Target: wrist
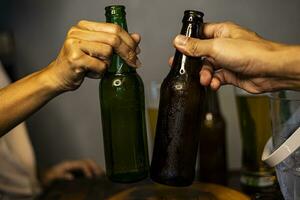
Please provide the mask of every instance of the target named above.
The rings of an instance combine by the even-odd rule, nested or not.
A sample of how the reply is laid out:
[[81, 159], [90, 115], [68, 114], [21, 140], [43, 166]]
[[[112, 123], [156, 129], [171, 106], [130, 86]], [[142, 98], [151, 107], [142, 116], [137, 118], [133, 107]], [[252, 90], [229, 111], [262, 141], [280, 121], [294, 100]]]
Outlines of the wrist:
[[282, 47], [275, 53], [274, 53], [276, 57], [275, 62], [276, 60], [278, 64], [277, 71], [277, 76], [283, 78], [295, 80], [299, 80], [300, 82], [300, 46], [287, 46], [287, 45]]
[[284, 89], [294, 89], [299, 90], [300, 88], [300, 46], [281, 45], [273, 54], [274, 54], [275, 73], [274, 75], [284, 81], [288, 84], [288, 87]]
[[39, 72], [39, 79], [41, 83], [48, 92], [49, 94], [50, 95], [54, 97], [66, 91], [59, 81], [56, 76], [56, 74], [51, 66], [55, 64], [53, 63], [50, 64]]

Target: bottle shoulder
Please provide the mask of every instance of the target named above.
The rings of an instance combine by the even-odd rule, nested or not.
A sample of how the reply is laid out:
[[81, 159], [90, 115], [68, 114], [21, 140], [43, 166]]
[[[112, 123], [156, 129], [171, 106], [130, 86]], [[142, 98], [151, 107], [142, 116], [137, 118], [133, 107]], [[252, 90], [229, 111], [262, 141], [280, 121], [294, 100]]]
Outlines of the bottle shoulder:
[[143, 92], [144, 90], [144, 85], [142, 80], [140, 76], [136, 73], [124, 73], [120, 74], [112, 73], [106, 73], [102, 78], [100, 81], [100, 82], [99, 86], [101, 90], [108, 90], [111, 92], [115, 91], [115, 90], [119, 92], [124, 91], [122, 92], [134, 91], [138, 91]]
[[204, 86], [201, 85], [199, 79], [199, 78], [192, 77], [188, 75], [174, 75], [169, 73], [165, 78], [162, 83], [161, 88], [168, 89], [166, 88], [172, 89], [172, 88], [177, 90], [180, 89], [187, 89], [185, 90], [193, 89], [197, 89], [204, 92]]
[[138, 73], [136, 72], [120, 73], [116, 73], [106, 72], [101, 79], [101, 81], [113, 81], [115, 79], [132, 80], [136, 80], [140, 82], [142, 82], [142, 80]]

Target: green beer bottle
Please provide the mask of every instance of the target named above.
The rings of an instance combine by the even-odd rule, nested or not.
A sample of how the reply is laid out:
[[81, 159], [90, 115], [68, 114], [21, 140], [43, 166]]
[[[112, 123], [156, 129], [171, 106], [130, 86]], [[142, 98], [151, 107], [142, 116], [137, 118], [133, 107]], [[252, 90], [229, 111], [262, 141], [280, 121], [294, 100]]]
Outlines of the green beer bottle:
[[[144, 87], [141, 79], [134, 68], [128, 66], [118, 55], [114, 54], [111, 65], [106, 72], [100, 82], [100, 95], [101, 111], [103, 131], [105, 154], [107, 176], [113, 181], [118, 182], [134, 182], [142, 179], [148, 176], [149, 165], [147, 139], [145, 119], [145, 106]], [[120, 25], [123, 29], [127, 31], [127, 27], [125, 15], [126, 15], [124, 6], [115, 5], [106, 7], [106, 18], [108, 23], [112, 23]]]

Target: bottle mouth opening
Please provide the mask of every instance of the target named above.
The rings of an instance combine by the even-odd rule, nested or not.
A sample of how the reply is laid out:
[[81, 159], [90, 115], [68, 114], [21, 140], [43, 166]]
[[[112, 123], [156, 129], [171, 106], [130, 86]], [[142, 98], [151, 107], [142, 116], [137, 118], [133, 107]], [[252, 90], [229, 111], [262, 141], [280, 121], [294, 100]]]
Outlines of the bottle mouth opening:
[[105, 10], [113, 10], [114, 9], [125, 10], [125, 6], [123, 5], [109, 5], [111, 6], [107, 6], [106, 5]]
[[204, 14], [202, 12], [194, 10], [187, 10], [184, 12], [184, 16], [182, 20], [183, 24], [185, 22], [195, 23], [199, 22], [203, 22], [203, 18]]
[[112, 5], [105, 7], [106, 14], [105, 14], [106, 16], [117, 15], [126, 14], [125, 10], [125, 6], [123, 5]]
[[204, 16], [204, 13], [200, 11], [192, 10], [186, 10], [184, 13], [184, 15], [192, 16], [196, 17], [201, 18]]

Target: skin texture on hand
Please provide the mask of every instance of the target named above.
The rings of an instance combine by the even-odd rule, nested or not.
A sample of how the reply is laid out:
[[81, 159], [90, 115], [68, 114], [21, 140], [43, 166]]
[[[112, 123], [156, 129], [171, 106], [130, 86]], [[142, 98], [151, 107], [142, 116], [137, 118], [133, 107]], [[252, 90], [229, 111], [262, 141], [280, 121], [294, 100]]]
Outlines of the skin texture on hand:
[[80, 21], [77, 25], [71, 28], [68, 33], [64, 44], [57, 58], [49, 67], [49, 71], [54, 72], [48, 74], [52, 76], [55, 83], [57, 83], [57, 89], [64, 91], [77, 89], [81, 84], [85, 76], [98, 79], [108, 66], [113, 52], [115, 52], [122, 57], [125, 62], [133, 67], [139, 67], [141, 64], [137, 56], [140, 51], [138, 47], [140, 40], [140, 36], [137, 34], [129, 34], [119, 26], [111, 23], [101, 23], [86, 21]]
[[55, 165], [42, 173], [40, 177], [42, 185], [45, 186], [49, 186], [53, 181], [58, 180], [74, 180], [74, 174], [71, 172], [77, 171], [81, 171], [87, 179], [88, 178], [95, 178], [100, 176], [104, 174], [104, 172], [99, 165], [96, 164], [94, 160], [86, 159], [88, 160], [84, 160], [66, 161]]
[[85, 77], [94, 78], [100, 78], [102, 73], [106, 70], [110, 62], [111, 57], [114, 52], [121, 56], [126, 63], [133, 67], [139, 67], [141, 64], [137, 56], [140, 52], [138, 45], [141, 37], [137, 34], [129, 34], [118, 25], [107, 23], [99, 23], [87, 21], [80, 21], [77, 25], [71, 28], [68, 33], [62, 48], [58, 56], [50, 65], [39, 71], [27, 76], [12, 84], [4, 88], [0, 89], [0, 137], [14, 127], [24, 120], [44, 105], [50, 100], [61, 93], [77, 89], [81, 84]]
[[222, 85], [231, 84], [252, 93], [259, 93], [284, 89], [289, 89], [300, 90], [300, 46], [290, 46], [276, 43], [263, 39], [255, 33], [230, 22], [224, 23], [209, 23], [204, 25], [203, 33], [204, 39], [189, 38], [181, 35], [177, 36], [174, 41], [174, 46], [180, 51], [188, 56], [199, 57], [205, 57], [204, 65], [200, 73], [200, 82], [204, 85], [216, 90]]

